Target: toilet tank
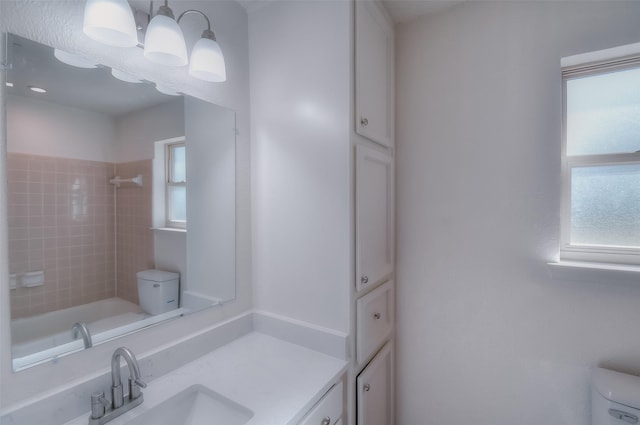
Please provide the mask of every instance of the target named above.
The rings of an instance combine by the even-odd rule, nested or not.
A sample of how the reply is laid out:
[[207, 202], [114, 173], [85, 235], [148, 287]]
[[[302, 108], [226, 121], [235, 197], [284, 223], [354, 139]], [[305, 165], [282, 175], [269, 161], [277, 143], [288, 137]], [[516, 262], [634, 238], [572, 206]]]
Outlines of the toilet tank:
[[592, 371], [591, 385], [592, 425], [615, 425], [638, 424], [640, 419], [640, 377], [613, 371], [601, 368], [597, 368]]
[[164, 313], [177, 308], [179, 301], [179, 274], [160, 270], [145, 270], [137, 273], [139, 299], [141, 308], [146, 312], [152, 315]]

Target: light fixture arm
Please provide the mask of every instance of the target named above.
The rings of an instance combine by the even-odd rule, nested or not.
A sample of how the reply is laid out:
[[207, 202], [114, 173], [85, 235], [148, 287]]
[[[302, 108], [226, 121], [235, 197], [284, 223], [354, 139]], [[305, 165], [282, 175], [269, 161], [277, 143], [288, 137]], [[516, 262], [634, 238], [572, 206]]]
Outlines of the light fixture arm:
[[165, 5], [160, 6], [156, 14], [159, 15], [166, 16], [172, 19], [175, 19], [175, 17], [172, 10], [170, 9], [168, 5], [168, 0], [167, 2], [166, 0]]
[[211, 30], [211, 26], [209, 18], [202, 12], [198, 10], [193, 9], [189, 9], [181, 13], [176, 21], [180, 24], [180, 20], [186, 15], [195, 13], [203, 16], [207, 23], [207, 29], [203, 31], [202, 36], [200, 37], [210, 39], [216, 41], [215, 33]]

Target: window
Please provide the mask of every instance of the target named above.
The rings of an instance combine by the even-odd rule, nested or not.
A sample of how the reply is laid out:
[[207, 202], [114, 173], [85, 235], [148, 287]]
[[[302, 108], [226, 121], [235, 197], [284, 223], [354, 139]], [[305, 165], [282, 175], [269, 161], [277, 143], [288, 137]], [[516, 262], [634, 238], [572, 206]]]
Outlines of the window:
[[563, 68], [563, 150], [562, 154], [563, 170], [562, 223], [560, 259], [615, 263], [640, 264], [640, 56], [631, 57], [627, 56], [618, 59]]
[[186, 228], [186, 147], [184, 142], [166, 144], [166, 152], [165, 156], [166, 160], [166, 195], [165, 199], [166, 207], [165, 211], [166, 217], [166, 227]]

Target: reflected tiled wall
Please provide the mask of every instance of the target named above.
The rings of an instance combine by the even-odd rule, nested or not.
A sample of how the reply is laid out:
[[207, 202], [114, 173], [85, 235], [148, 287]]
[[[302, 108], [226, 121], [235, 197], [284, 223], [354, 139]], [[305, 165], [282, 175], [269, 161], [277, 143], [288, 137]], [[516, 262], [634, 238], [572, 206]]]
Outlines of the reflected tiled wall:
[[114, 188], [107, 180], [113, 177], [114, 164], [110, 163], [9, 153], [7, 162], [8, 184], [9, 263], [10, 273], [21, 274], [32, 271], [44, 271], [44, 285], [30, 288], [22, 287], [18, 280], [18, 287], [11, 291], [11, 318], [26, 317], [115, 296]]
[[117, 296], [138, 304], [137, 281], [136, 272], [154, 268], [152, 221], [152, 160], [144, 160], [117, 164], [115, 173], [122, 178], [130, 178], [142, 174], [143, 183], [142, 187], [129, 183], [123, 184], [117, 191]]
[[[27, 272], [44, 271], [44, 285], [30, 288], [21, 286], [19, 281], [16, 289], [11, 291], [11, 318], [27, 317], [117, 296], [138, 304], [136, 272], [154, 267], [153, 248], [153, 237], [151, 229], [152, 161], [148, 160], [120, 164], [9, 153], [7, 161], [8, 185], [8, 203], [9, 261], [10, 273], [18, 274], [18, 280]], [[116, 174], [125, 179], [138, 175], [143, 174], [143, 187], [125, 182], [116, 192], [109, 181]], [[117, 226], [114, 216], [117, 212]]]

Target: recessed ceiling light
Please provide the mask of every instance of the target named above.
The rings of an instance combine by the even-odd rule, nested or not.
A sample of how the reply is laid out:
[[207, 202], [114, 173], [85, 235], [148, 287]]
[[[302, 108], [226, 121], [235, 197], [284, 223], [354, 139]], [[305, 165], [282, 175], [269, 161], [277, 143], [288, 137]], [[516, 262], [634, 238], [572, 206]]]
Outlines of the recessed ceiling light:
[[33, 86], [28, 86], [29, 89], [34, 92], [39, 93], [46, 93], [47, 91], [48, 90], [39, 87]]
[[12, 87], [14, 86], [13, 83], [9, 82], [7, 82], [4, 84], [8, 87]]

